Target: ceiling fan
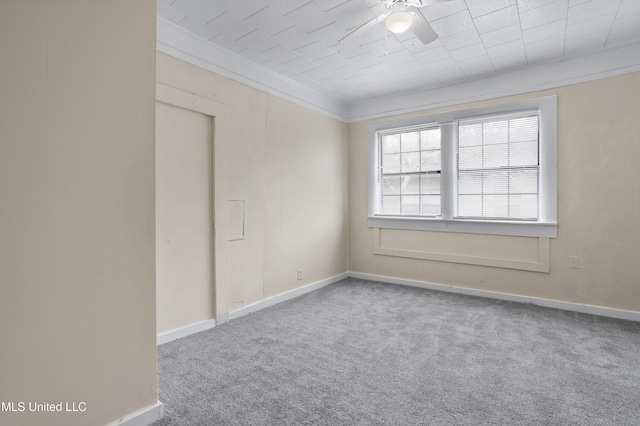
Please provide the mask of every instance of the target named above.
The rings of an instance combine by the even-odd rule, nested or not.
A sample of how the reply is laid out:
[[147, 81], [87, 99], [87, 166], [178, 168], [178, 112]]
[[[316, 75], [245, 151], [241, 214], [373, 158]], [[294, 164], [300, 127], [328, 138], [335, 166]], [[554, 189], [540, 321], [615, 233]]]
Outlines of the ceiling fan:
[[434, 4], [446, 2], [451, 0], [381, 0], [385, 6], [389, 9], [388, 13], [380, 15], [357, 28], [338, 41], [340, 43], [351, 38], [363, 33], [380, 22], [384, 22], [384, 24], [389, 31], [397, 34], [402, 33], [411, 28], [416, 37], [426, 45], [438, 38], [438, 34], [434, 31], [430, 25], [422, 16], [417, 9]]

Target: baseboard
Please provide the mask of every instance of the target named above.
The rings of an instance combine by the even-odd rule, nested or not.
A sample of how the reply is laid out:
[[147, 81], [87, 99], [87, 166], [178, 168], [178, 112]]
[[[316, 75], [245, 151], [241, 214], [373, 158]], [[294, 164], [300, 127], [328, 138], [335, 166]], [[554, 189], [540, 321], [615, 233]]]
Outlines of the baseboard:
[[216, 324], [216, 319], [210, 319], [203, 321], [185, 326], [177, 329], [162, 333], [157, 335], [157, 345], [160, 345], [193, 334], [213, 328]]
[[229, 320], [234, 319], [272, 306], [277, 304], [297, 297], [310, 292], [334, 283], [340, 281], [349, 277], [349, 273], [344, 273], [339, 275], [329, 278], [292, 290], [268, 298], [262, 301], [240, 308], [229, 313]]
[[158, 400], [157, 402], [127, 415], [114, 422], [108, 424], [107, 426], [147, 426], [162, 418], [164, 414], [164, 404]]
[[640, 312], [615, 309], [598, 306], [559, 301], [504, 293], [473, 289], [448, 285], [424, 282], [356, 272], [350, 272], [349, 277], [358, 279], [382, 282], [455, 293], [515, 302], [533, 304], [539, 306], [584, 313], [613, 318], [640, 322]]

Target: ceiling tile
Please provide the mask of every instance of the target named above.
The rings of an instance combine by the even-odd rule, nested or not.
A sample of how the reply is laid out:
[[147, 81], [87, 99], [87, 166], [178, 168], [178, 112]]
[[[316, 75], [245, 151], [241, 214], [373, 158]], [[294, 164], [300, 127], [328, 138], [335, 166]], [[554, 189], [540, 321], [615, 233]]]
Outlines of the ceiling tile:
[[318, 65], [302, 57], [298, 57], [289, 61], [283, 62], [283, 64], [296, 71], [302, 73], [313, 69], [318, 67]]
[[481, 56], [486, 56], [486, 52], [482, 43], [478, 43], [473, 45], [468, 46], [458, 49], [450, 51], [451, 57], [458, 62], [464, 60]]
[[556, 2], [558, 0], [517, 0], [517, 5], [521, 14], [541, 7], [546, 5], [550, 3]]
[[457, 34], [474, 28], [474, 23], [467, 9], [440, 19], [435, 20], [430, 23], [432, 27], [440, 37], [445, 37]]
[[566, 26], [566, 35], [567, 39], [573, 39], [581, 37], [588, 37], [594, 33], [601, 32], [609, 33], [613, 25], [615, 14], [611, 13], [600, 17], [596, 19], [591, 19]]
[[610, 32], [607, 29], [606, 31], [594, 32], [590, 34], [586, 34], [579, 37], [571, 38], [567, 37], [565, 44], [565, 55], [568, 56], [584, 53], [585, 51], [592, 50], [596, 47], [604, 47]]
[[494, 58], [491, 58], [493, 64], [496, 71], [502, 71], [519, 67], [525, 66], [527, 63], [527, 58], [524, 49], [522, 52], [517, 54], [506, 56], [502, 56]]
[[488, 14], [507, 7], [516, 5], [516, 0], [466, 0], [466, 3], [471, 14], [475, 18]]
[[571, 6], [568, 11], [568, 24], [570, 25], [589, 20], [595, 19], [608, 14], [617, 12], [620, 6], [620, 0], [592, 0], [588, 2], [577, 4], [575, 6]]
[[562, 19], [562, 20], [555, 21], [528, 29], [522, 32], [524, 43], [531, 43], [544, 40], [551, 38], [565, 35], [566, 31], [566, 20]]
[[630, 15], [636, 14], [640, 14], [640, 1], [636, 0], [622, 0], [617, 16], [621, 18], [626, 17]]
[[468, 11], [467, 5], [464, 0], [453, 0], [447, 2], [436, 4], [426, 7], [420, 8], [420, 11], [427, 20], [431, 22], [463, 11]]
[[494, 72], [495, 70], [493, 64], [490, 59], [486, 54], [482, 54], [484, 55], [474, 57], [469, 59], [458, 61], [458, 65], [463, 72], [467, 78], [475, 77], [489, 73]]
[[618, 19], [615, 21], [607, 41], [607, 46], [614, 46], [628, 43], [632, 40], [640, 40], [640, 15], [636, 15], [632, 15], [625, 18]]
[[525, 43], [525, 49], [527, 56], [528, 63], [539, 62], [560, 58], [564, 55], [564, 44], [565, 38], [560, 36], [533, 43]]
[[450, 51], [462, 48], [471, 45], [479, 43], [481, 41], [479, 36], [475, 28], [447, 37], [443, 37], [440, 39], [443, 45], [446, 49]]
[[510, 56], [520, 54], [524, 54], [524, 45], [522, 40], [518, 40], [487, 48], [488, 55], [493, 59], [505, 56]]
[[272, 40], [274, 40], [280, 43], [284, 46], [292, 50], [302, 47], [310, 43], [314, 40], [296, 26], [294, 25], [271, 35]]
[[498, 30], [487, 33], [481, 35], [482, 40], [484, 44], [487, 48], [508, 42], [511, 42], [516, 40], [520, 40], [522, 36], [520, 25], [513, 25], [508, 27]]
[[322, 10], [319, 6], [312, 2], [310, 2], [299, 8], [283, 16], [287, 21], [294, 22], [297, 27], [307, 34], [336, 22]]
[[521, 22], [521, 26], [523, 30], [529, 29], [535, 27], [551, 22], [567, 18], [568, 8], [568, 0], [558, 0], [552, 3], [547, 3], [538, 8], [532, 9], [526, 12], [521, 12], [520, 18]]
[[313, 0], [315, 4], [321, 8], [322, 10], [326, 11], [340, 5], [344, 3], [349, 0]]
[[297, 54], [293, 51], [285, 46], [281, 45], [266, 50], [260, 53], [266, 56], [273, 60], [278, 61], [284, 64], [289, 61], [299, 58], [301, 58], [301, 56]]
[[334, 51], [326, 47], [321, 43], [317, 41], [312, 42], [300, 47], [294, 49], [294, 52], [306, 58], [311, 61], [314, 61], [334, 54]]
[[459, 67], [456, 61], [451, 58], [450, 58], [430, 63], [424, 66], [437, 77], [448, 72], [452, 70], [459, 70]]
[[437, 48], [429, 50], [414, 54], [414, 57], [423, 64], [427, 64], [435, 62], [442, 60], [451, 58], [450, 52], [441, 46]]
[[475, 19], [475, 24], [479, 33], [482, 34], [498, 30], [507, 27], [515, 25], [519, 25], [520, 21], [517, 6], [514, 5], [486, 14]]

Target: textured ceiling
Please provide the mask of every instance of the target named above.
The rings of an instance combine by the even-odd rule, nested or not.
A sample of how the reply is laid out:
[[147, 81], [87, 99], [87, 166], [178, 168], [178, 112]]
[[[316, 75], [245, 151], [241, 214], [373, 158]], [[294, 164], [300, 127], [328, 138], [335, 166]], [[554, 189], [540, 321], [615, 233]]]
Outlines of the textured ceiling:
[[543, 62], [572, 57], [640, 41], [640, 0], [453, 0], [424, 7], [418, 10], [441, 37], [425, 46], [409, 32], [399, 35], [391, 34], [381, 22], [365, 32], [342, 43], [337, 42], [352, 30], [388, 10], [380, 0], [158, 0], [158, 16], [167, 20], [204, 39], [276, 73], [347, 103], [353, 103], [395, 94], [445, 86], [488, 75]]

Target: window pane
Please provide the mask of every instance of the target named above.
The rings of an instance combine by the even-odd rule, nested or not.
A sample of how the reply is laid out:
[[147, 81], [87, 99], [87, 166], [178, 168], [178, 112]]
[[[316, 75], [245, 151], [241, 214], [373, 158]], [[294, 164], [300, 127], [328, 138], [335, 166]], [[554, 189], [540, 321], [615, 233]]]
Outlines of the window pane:
[[404, 152], [414, 152], [420, 150], [420, 141], [419, 132], [410, 132], [408, 133], [403, 133], [401, 136], [401, 150]]
[[421, 198], [421, 206], [423, 215], [432, 216], [437, 216], [441, 215], [440, 199], [440, 195], [422, 195]]
[[483, 216], [486, 217], [503, 218], [507, 218], [509, 214], [509, 195], [484, 195], [482, 204], [483, 208]]
[[394, 135], [388, 135], [382, 136], [382, 154], [400, 153], [400, 134]]
[[420, 171], [420, 152], [414, 152], [406, 153], [402, 152], [402, 172], [415, 172]]
[[509, 184], [510, 192], [513, 193], [526, 193], [530, 194], [538, 192], [538, 171], [536, 167], [535, 169], [530, 169], [514, 170], [510, 172]]
[[421, 181], [421, 194], [439, 195], [441, 192], [440, 174], [431, 174], [429, 175], [424, 175], [420, 177]]
[[484, 153], [483, 166], [486, 168], [491, 168], [504, 167], [508, 166], [509, 156], [509, 144], [500, 144], [498, 145], [490, 145], [484, 147]]
[[496, 144], [501, 144], [508, 143], [509, 139], [509, 122], [505, 120], [506, 121], [498, 121], [494, 122], [484, 123], [483, 128], [483, 145]]
[[398, 176], [383, 176], [383, 185], [382, 187], [383, 195], [400, 195], [400, 190], [401, 178]]
[[411, 195], [409, 196], [401, 196], [401, 210], [402, 214], [409, 215], [418, 215], [420, 212], [420, 197]]
[[398, 173], [401, 171], [400, 166], [400, 154], [388, 154], [382, 156], [382, 168], [384, 173]]
[[483, 186], [483, 172], [479, 171], [460, 171], [458, 178], [458, 194], [481, 194]]
[[382, 214], [400, 214], [400, 196], [383, 196], [382, 201]]
[[459, 158], [459, 168], [463, 170], [468, 169], [477, 169], [482, 168], [482, 146], [476, 147], [463, 147], [459, 148], [458, 152]]
[[434, 151], [421, 151], [421, 171], [437, 171], [441, 170], [441, 150], [436, 150]]
[[536, 219], [538, 215], [538, 197], [536, 193], [531, 195], [510, 195], [509, 206], [510, 210], [509, 215], [510, 218], [523, 219]]
[[413, 194], [417, 195], [420, 194], [420, 175], [410, 175], [402, 177], [402, 194]]
[[538, 165], [538, 145], [537, 140], [533, 142], [524, 142], [514, 143], [510, 145], [509, 162], [511, 166], [523, 166]]
[[526, 117], [510, 120], [509, 124], [510, 138], [510, 142], [534, 141], [538, 141], [538, 119], [537, 115], [532, 117]]
[[[441, 131], [439, 127], [424, 129], [380, 136], [381, 170], [382, 213], [386, 214], [409, 215], [433, 214], [434, 209], [439, 211], [440, 187], [440, 174], [429, 176], [425, 172], [441, 171], [441, 160], [440, 141]], [[430, 201], [429, 213], [422, 213], [422, 204], [421, 195], [430, 195], [437, 199], [437, 208], [434, 200]]]
[[510, 189], [509, 186], [509, 175], [507, 171], [489, 171], [484, 173], [483, 184], [483, 194], [508, 194]]
[[462, 147], [475, 146], [482, 145], [482, 134], [483, 136], [482, 124], [474, 124], [470, 125], [465, 125], [459, 126], [459, 146]]
[[458, 215], [464, 217], [482, 217], [482, 195], [458, 195]]
[[420, 132], [421, 144], [421, 149], [426, 150], [441, 149], [441, 132], [439, 127], [434, 129], [425, 130]]
[[[502, 219], [506, 218], [525, 219], [537, 218], [538, 202], [538, 163], [539, 135], [537, 114], [530, 117], [483, 119], [471, 124], [460, 123], [459, 128], [458, 159], [458, 216], [473, 216], [491, 219]], [[470, 197], [471, 195], [483, 195], [479, 198]], [[480, 140], [482, 144], [481, 150], [477, 145]]]

